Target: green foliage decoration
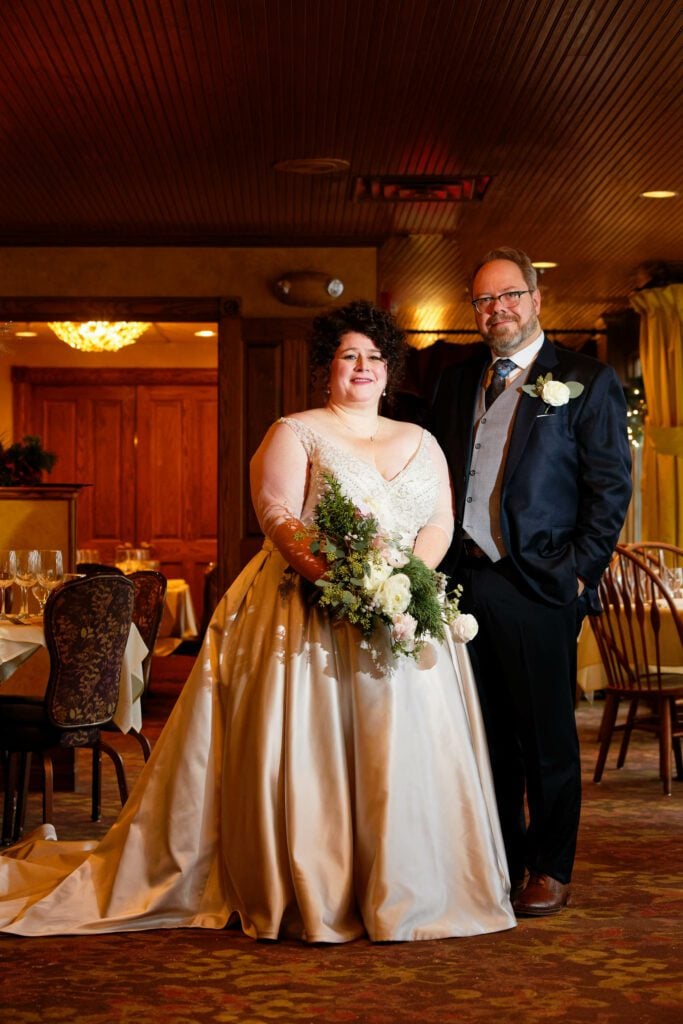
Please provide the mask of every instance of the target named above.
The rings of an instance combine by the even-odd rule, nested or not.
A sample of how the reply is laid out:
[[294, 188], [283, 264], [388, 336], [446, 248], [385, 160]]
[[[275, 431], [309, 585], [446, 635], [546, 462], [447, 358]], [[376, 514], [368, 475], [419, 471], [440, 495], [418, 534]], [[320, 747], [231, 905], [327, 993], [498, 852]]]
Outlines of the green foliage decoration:
[[[376, 518], [371, 512], [361, 510], [344, 494], [338, 481], [332, 474], [324, 474], [325, 489], [315, 509], [313, 525], [296, 539], [307, 539], [313, 554], [325, 556], [328, 570], [314, 585], [303, 583], [304, 593], [326, 610], [334, 620], [345, 620], [358, 628], [368, 641], [380, 624], [391, 628], [391, 648], [394, 655], [417, 656], [429, 638], [440, 641], [445, 638], [445, 627], [459, 616], [458, 600], [461, 588], [446, 594], [446, 577], [431, 569], [410, 551], [402, 549], [383, 533]], [[383, 585], [393, 576], [401, 576], [404, 593], [409, 589], [409, 603], [392, 611]], [[284, 575], [281, 591], [286, 596], [294, 584], [296, 573], [289, 568]], [[396, 633], [397, 622], [402, 621], [405, 630], [405, 616], [412, 618], [407, 637]]]
[[40, 484], [43, 472], [50, 473], [57, 458], [56, 454], [43, 449], [40, 436], [25, 435], [21, 442], [14, 442], [6, 448], [0, 439], [0, 486], [23, 486]]

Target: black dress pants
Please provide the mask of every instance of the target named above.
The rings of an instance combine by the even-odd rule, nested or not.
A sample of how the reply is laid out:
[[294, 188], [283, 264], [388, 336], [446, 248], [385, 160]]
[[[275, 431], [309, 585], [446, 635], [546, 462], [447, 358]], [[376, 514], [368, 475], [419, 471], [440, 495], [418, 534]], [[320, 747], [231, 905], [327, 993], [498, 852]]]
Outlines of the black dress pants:
[[515, 881], [523, 878], [524, 869], [546, 874], [565, 884], [570, 881], [579, 826], [581, 791], [579, 746], [575, 720], [577, 600], [562, 608], [545, 605], [528, 587], [508, 557], [494, 564], [487, 559], [465, 558], [456, 577], [465, 586], [460, 607], [476, 616], [480, 630], [469, 646], [487, 734], [499, 812], [511, 879]]

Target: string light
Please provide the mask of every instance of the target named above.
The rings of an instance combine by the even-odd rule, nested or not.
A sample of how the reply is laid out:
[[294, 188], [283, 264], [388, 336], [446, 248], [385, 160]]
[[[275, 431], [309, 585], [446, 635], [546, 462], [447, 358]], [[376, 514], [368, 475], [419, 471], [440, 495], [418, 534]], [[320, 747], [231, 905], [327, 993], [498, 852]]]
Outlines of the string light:
[[632, 447], [637, 448], [641, 447], [643, 439], [644, 423], [647, 412], [647, 404], [644, 396], [642, 378], [634, 378], [627, 383], [624, 389], [627, 405], [627, 430], [629, 441]]

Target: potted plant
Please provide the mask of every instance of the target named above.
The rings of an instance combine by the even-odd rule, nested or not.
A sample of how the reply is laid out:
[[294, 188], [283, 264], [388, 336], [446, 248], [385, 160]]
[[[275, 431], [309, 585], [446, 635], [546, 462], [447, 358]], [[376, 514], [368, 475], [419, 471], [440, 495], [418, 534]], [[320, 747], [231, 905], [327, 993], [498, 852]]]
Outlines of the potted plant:
[[16, 442], [6, 447], [0, 438], [0, 486], [27, 486], [40, 484], [43, 472], [50, 473], [57, 457], [55, 453], [44, 451], [40, 437], [28, 435], [23, 437], [22, 442]]

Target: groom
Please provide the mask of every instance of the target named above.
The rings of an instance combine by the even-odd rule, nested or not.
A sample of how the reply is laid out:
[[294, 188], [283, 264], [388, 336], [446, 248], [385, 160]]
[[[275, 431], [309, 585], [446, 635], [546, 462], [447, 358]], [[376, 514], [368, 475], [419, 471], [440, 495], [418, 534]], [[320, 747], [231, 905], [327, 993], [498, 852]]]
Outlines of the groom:
[[519, 916], [544, 916], [559, 911], [567, 903], [579, 823], [581, 791], [579, 749], [574, 712], [577, 631], [585, 611], [598, 608], [594, 590], [616, 544], [631, 495], [630, 459], [622, 388], [612, 368], [586, 356], [554, 347], [544, 336], [539, 321], [541, 302], [535, 270], [523, 252], [505, 247], [489, 253], [474, 271], [471, 291], [477, 327], [486, 343], [472, 360], [447, 368], [438, 383], [433, 410], [432, 427], [449, 461], [457, 503], [455, 536], [442, 568], [465, 588], [461, 607], [477, 616], [480, 633], [469, 645], [486, 728], [511, 881], [513, 906]]

